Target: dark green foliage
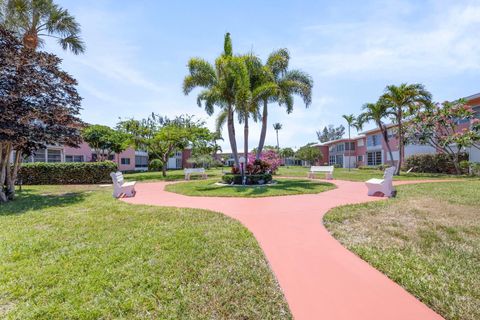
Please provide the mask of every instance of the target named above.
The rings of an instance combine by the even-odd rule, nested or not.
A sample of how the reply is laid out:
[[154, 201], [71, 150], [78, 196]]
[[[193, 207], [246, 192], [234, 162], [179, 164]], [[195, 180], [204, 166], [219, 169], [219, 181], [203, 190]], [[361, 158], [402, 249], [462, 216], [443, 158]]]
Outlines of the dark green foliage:
[[[456, 174], [455, 166], [453, 162], [447, 154], [440, 153], [438, 154], [423, 154], [415, 155], [411, 156], [406, 159], [403, 167], [405, 171], [406, 171], [412, 168], [412, 172], [433, 173], [437, 173]], [[460, 160], [468, 160], [468, 155], [464, 154], [460, 154]]]
[[[272, 175], [268, 173], [263, 174], [246, 175], [246, 184], [249, 185], [256, 185], [270, 183], [272, 180]], [[222, 176], [222, 181], [227, 184], [232, 184], [241, 185], [242, 183], [242, 175], [238, 174], [226, 174]]]
[[117, 166], [114, 162], [108, 161], [103, 162], [81, 163], [27, 163], [22, 166], [19, 173], [19, 181], [26, 185], [47, 185], [70, 184], [88, 184], [111, 183], [110, 173], [117, 171]]

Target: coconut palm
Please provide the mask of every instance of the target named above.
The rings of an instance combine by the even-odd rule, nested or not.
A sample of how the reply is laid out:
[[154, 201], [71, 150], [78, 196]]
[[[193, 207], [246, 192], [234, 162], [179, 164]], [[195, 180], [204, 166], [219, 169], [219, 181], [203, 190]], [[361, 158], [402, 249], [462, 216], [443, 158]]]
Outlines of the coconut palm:
[[263, 84], [253, 91], [253, 99], [263, 104], [261, 133], [258, 147], [257, 158], [259, 158], [263, 149], [265, 141], [268, 122], [268, 103], [274, 102], [286, 107], [287, 113], [292, 113], [294, 101], [293, 95], [301, 96], [307, 108], [311, 104], [312, 96], [313, 79], [306, 73], [299, 70], [288, 70], [290, 57], [289, 53], [287, 49], [280, 49], [270, 54], [265, 65], [266, 75], [263, 79]]
[[281, 123], [275, 123], [274, 122], [273, 127], [276, 132], [277, 144], [277, 150], [279, 150], [279, 140], [278, 131], [282, 129], [283, 127]]
[[382, 136], [388, 151], [391, 162], [394, 163], [392, 150], [389, 141], [388, 133], [388, 129], [382, 120], [392, 115], [388, 106], [384, 101], [380, 100], [376, 103], [367, 103], [362, 106], [364, 111], [357, 119], [355, 126], [361, 130], [365, 122], [373, 121], [378, 127], [381, 131]]
[[0, 23], [4, 24], [7, 28], [16, 33], [23, 43], [25, 47], [34, 50], [43, 45], [44, 41], [43, 37], [55, 38], [64, 50], [68, 49], [75, 54], [79, 54], [85, 52], [85, 46], [80, 37], [80, 26], [73, 16], [66, 10], [56, 4], [51, 0], [0, 0], [2, 14], [0, 14]]
[[188, 61], [189, 74], [185, 78], [183, 84], [183, 91], [186, 96], [194, 89], [198, 87], [204, 88], [199, 94], [197, 98], [197, 104], [201, 107], [203, 106], [208, 114], [211, 115], [215, 112], [215, 106], [220, 108], [221, 111], [217, 119], [218, 128], [226, 121], [228, 130], [229, 140], [236, 167], [239, 167], [239, 160], [235, 132], [234, 117], [236, 110], [243, 110], [244, 106], [249, 102], [250, 91], [249, 74], [243, 57], [233, 56], [232, 45], [230, 35], [228, 32], [225, 37], [223, 54], [215, 60], [215, 67], [205, 60], [200, 58], [193, 58]]
[[[356, 119], [354, 115], [352, 114], [348, 115], [342, 115], [342, 117], [346, 120], [348, 127], [348, 135], [349, 143], [350, 145], [351, 133], [351, 127], [355, 125], [356, 121]], [[348, 171], [352, 170], [351, 169], [351, 156], [349, 153], [348, 164]], [[351, 153], [351, 150], [350, 151]]]
[[432, 94], [425, 89], [423, 84], [410, 84], [404, 83], [399, 86], [392, 85], [386, 86], [385, 93], [381, 96], [381, 100], [385, 102], [392, 113], [394, 122], [398, 128], [399, 150], [399, 161], [398, 159], [396, 174], [399, 175], [404, 152], [405, 134], [403, 124], [405, 118], [414, 108], [420, 104], [427, 104], [431, 102]]

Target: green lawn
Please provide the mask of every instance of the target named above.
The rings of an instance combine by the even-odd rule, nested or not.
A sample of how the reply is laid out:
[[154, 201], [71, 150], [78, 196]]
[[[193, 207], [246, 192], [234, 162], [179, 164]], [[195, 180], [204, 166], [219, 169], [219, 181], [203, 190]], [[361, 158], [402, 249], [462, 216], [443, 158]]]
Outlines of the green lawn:
[[332, 189], [336, 186], [332, 184], [323, 182], [317, 182], [309, 180], [295, 179], [274, 179], [278, 182], [274, 185], [264, 186], [252, 186], [248, 187], [238, 186], [226, 186], [216, 185], [217, 180], [206, 180], [177, 183], [165, 186], [167, 191], [173, 192], [190, 196], [208, 196], [231, 197], [262, 197], [281, 196], [299, 194], [311, 194], [318, 193]]
[[[350, 170], [342, 168], [334, 168], [334, 179], [353, 181], [366, 181], [372, 178], [380, 178], [383, 176], [383, 172], [377, 169], [367, 170], [352, 169]], [[406, 173], [402, 172], [400, 176], [395, 176], [393, 180], [410, 180], [433, 179], [465, 178], [468, 176], [460, 176], [440, 174], [414, 173]], [[281, 167], [276, 175], [294, 177], [307, 177], [307, 172], [309, 171], [309, 167], [292, 166], [288, 167]], [[316, 178], [324, 178], [325, 174], [318, 173]]]
[[0, 319], [227, 319], [292, 319], [288, 307], [262, 252], [252, 234], [239, 223], [220, 214], [202, 210], [180, 209], [131, 205], [112, 199], [110, 188], [87, 186], [28, 186], [15, 201], [0, 207]]
[[480, 181], [468, 181], [431, 184], [407, 185], [398, 188], [398, 197], [387, 201], [341, 207], [333, 209], [324, 218], [325, 224], [335, 238], [356, 254], [387, 275], [447, 319], [454, 320], [458, 319], [469, 320], [480, 319]]

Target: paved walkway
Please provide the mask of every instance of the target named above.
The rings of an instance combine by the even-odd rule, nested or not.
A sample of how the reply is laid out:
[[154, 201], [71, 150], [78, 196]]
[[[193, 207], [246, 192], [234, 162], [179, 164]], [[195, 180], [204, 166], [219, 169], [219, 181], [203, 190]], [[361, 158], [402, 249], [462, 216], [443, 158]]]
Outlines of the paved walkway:
[[137, 184], [135, 197], [123, 200], [130, 203], [207, 209], [223, 213], [240, 221], [253, 233], [261, 246], [282, 289], [295, 319], [352, 320], [356, 319], [375, 320], [418, 320], [443, 319], [394, 282], [346, 249], [329, 234], [322, 224], [322, 217], [330, 209], [337, 206], [378, 200], [379, 198], [368, 197], [364, 183], [334, 180], [337, 189], [313, 195], [299, 195], [270, 198], [236, 198], [190, 197], [164, 191], [165, 182], [147, 183]]

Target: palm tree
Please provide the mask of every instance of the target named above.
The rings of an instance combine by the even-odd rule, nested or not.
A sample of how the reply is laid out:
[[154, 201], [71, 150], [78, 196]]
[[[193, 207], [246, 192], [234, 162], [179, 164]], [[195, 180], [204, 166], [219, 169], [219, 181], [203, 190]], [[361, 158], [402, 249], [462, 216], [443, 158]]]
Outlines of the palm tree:
[[235, 112], [242, 109], [249, 101], [250, 87], [248, 71], [243, 57], [233, 56], [232, 46], [230, 34], [226, 32], [224, 44], [224, 51], [222, 55], [215, 60], [215, 67], [205, 60], [200, 58], [191, 58], [188, 63], [189, 73], [185, 78], [183, 84], [184, 95], [188, 95], [191, 91], [197, 87], [205, 88], [199, 94], [197, 98], [197, 103], [200, 107], [203, 105], [208, 115], [213, 115], [215, 106], [219, 107], [221, 111], [217, 119], [217, 127], [221, 127], [226, 121], [228, 130], [229, 140], [236, 167], [239, 167], [239, 159], [235, 133], [234, 118]]
[[277, 144], [277, 150], [279, 150], [279, 140], [278, 131], [282, 129], [283, 127], [281, 123], [275, 123], [274, 122], [273, 127], [276, 132]]
[[299, 70], [288, 70], [290, 56], [287, 49], [280, 49], [271, 53], [268, 58], [265, 66], [265, 73], [264, 81], [253, 93], [253, 99], [264, 105], [261, 117], [262, 123], [260, 138], [258, 147], [257, 158], [259, 158], [263, 149], [265, 141], [268, 122], [268, 103], [275, 102], [282, 106], [286, 107], [287, 113], [291, 113], [293, 109], [293, 104], [294, 100], [293, 95], [301, 96], [307, 108], [311, 103], [312, 99], [311, 97], [312, 93], [313, 81], [309, 75]]
[[427, 104], [431, 102], [432, 94], [425, 89], [423, 84], [410, 84], [404, 83], [399, 86], [391, 85], [387, 86], [384, 94], [380, 97], [387, 105], [393, 115], [394, 122], [398, 127], [399, 151], [399, 161], [398, 159], [396, 174], [399, 175], [404, 153], [405, 133], [403, 127], [403, 123], [407, 114], [414, 110], [415, 106], [422, 104]]
[[388, 133], [388, 129], [384, 123], [383, 124], [383, 119], [391, 115], [388, 105], [384, 101], [380, 100], [376, 103], [367, 103], [363, 105], [364, 112], [357, 118], [356, 127], [361, 129], [363, 127], [363, 123], [366, 122], [372, 121], [378, 126], [381, 131], [382, 136], [388, 151], [392, 164], [394, 163], [392, 150], [389, 142]]
[[[343, 118], [347, 121], [348, 127], [348, 137], [350, 146], [351, 148], [350, 138], [351, 140], [351, 127], [355, 125], [356, 120], [355, 116], [352, 114], [348, 115], [342, 115]], [[349, 152], [348, 171], [352, 170], [351, 169], [351, 155]], [[351, 150], [350, 151], [351, 153]]]
[[0, 1], [1, 11], [3, 12], [0, 16], [0, 23], [4, 24], [7, 28], [16, 33], [27, 49], [35, 50], [43, 45], [44, 41], [43, 37], [50, 37], [56, 39], [64, 50], [68, 49], [75, 54], [79, 54], [85, 52], [85, 46], [80, 37], [80, 26], [73, 16], [66, 10], [54, 3], [53, 0], [4, 0]]

